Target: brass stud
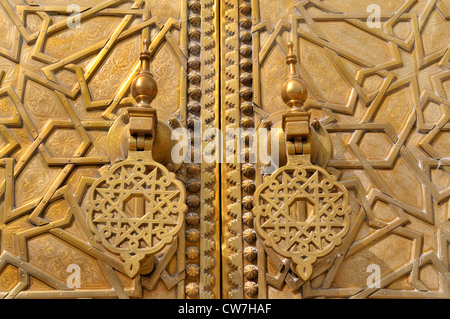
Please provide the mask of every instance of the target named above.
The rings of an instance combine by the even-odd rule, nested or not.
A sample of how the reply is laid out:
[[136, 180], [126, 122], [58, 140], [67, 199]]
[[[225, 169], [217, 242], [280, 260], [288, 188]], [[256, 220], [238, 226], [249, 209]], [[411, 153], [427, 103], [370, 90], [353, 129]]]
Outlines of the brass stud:
[[256, 248], [252, 247], [246, 247], [243, 252], [243, 255], [246, 260], [250, 262], [252, 262], [256, 259], [257, 255], [257, 251]]
[[258, 290], [258, 285], [257, 283], [252, 281], [249, 281], [244, 284], [244, 290], [245, 294], [251, 297], [255, 296], [257, 294]]
[[249, 280], [255, 280], [258, 276], [258, 268], [254, 265], [248, 265], [244, 267], [244, 276]]
[[186, 275], [191, 278], [197, 278], [199, 275], [199, 266], [195, 264], [188, 264], [186, 268]]
[[186, 215], [186, 223], [191, 226], [195, 226], [199, 224], [200, 216], [196, 213], [191, 212]]
[[249, 228], [243, 231], [243, 237], [246, 242], [250, 244], [253, 243], [256, 239], [256, 234], [255, 230]]
[[185, 288], [185, 292], [188, 297], [193, 298], [197, 296], [199, 292], [199, 288], [198, 284], [194, 283], [189, 283]]
[[186, 256], [187, 259], [192, 260], [197, 259], [199, 255], [199, 251], [197, 247], [191, 246], [192, 247], [188, 247], [185, 252]]

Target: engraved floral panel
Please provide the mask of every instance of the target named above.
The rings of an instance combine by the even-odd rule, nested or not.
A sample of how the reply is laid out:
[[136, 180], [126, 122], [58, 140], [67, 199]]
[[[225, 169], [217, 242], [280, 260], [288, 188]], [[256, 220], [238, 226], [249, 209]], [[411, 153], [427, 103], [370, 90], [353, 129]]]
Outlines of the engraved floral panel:
[[13, 23], [7, 14], [2, 6], [0, 6], [0, 47], [10, 50], [12, 45], [13, 37], [14, 34], [13, 31], [15, 27]]
[[159, 108], [172, 112], [176, 112], [178, 109], [178, 95], [179, 71], [180, 67], [178, 61], [175, 59], [167, 45], [164, 45], [156, 55], [152, 62], [151, 68], [151, 72], [158, 84], [159, 89], [158, 94], [154, 101], [152, 103], [153, 106]]
[[292, 13], [292, 9], [295, 4], [298, 3], [298, 0], [275, 0], [273, 1], [268, 1], [264, 3], [261, 3], [260, 8], [261, 16], [261, 20], [268, 20], [272, 22], [272, 23], [276, 23], [281, 20], [286, 20], [291, 13]]
[[52, 157], [71, 157], [75, 156], [75, 154], [82, 141], [82, 140], [77, 131], [69, 129], [55, 129], [51, 134], [46, 140], [45, 144], [49, 151]]
[[103, 273], [99, 268], [99, 263], [90, 257], [80, 251], [68, 246], [57, 239], [50, 235], [44, 235], [32, 239], [28, 241], [28, 245], [30, 262], [38, 267], [47, 271], [52, 274], [61, 281], [65, 282], [70, 273], [67, 272], [68, 266], [72, 264], [77, 264], [80, 268], [80, 273], [82, 277], [80, 288], [109, 288]]
[[364, 60], [365, 63], [369, 63], [375, 65], [390, 61], [392, 58], [388, 45], [386, 42], [345, 22], [325, 22], [320, 24], [321, 28], [325, 31], [332, 43], [340, 45], [349, 52], [356, 55]]
[[44, 53], [57, 58], [62, 59], [99, 42], [99, 41], [108, 39], [111, 35], [122, 19], [119, 17], [111, 17], [99, 16], [82, 22], [81, 22], [79, 28], [67, 28], [47, 38]]
[[19, 277], [19, 270], [15, 267], [11, 265], [7, 264], [0, 272], [0, 291], [9, 291], [15, 287], [19, 282], [20, 278]]
[[390, 151], [393, 146], [393, 144], [389, 139], [387, 135], [382, 133], [373, 133], [367, 132], [369, 133], [365, 133], [361, 140], [359, 145], [361, 149], [365, 154], [369, 160], [381, 160], [387, 157]]
[[119, 42], [103, 63], [93, 77], [88, 86], [93, 100], [111, 99], [133, 68], [133, 65], [137, 63], [139, 59], [140, 40], [138, 37], [136, 37]]
[[372, 4], [380, 6], [384, 11], [393, 12], [397, 10], [401, 6], [404, 1], [379, 0], [360, 0], [356, 1], [340, 0], [327, 0], [327, 3], [331, 4], [339, 9], [344, 12], [366, 12], [367, 8]]
[[450, 26], [450, 22], [444, 18], [438, 12], [434, 11], [429, 18], [424, 28], [422, 35], [423, 39], [423, 43], [425, 55], [431, 54], [441, 49], [444, 49], [448, 47], [448, 43], [450, 43], [450, 32], [448, 32]]
[[412, 172], [403, 159], [399, 159], [395, 164], [392, 170], [379, 170], [378, 173], [395, 193], [395, 197], [405, 202], [418, 208], [423, 208], [422, 185], [415, 175]]
[[328, 102], [345, 104], [351, 88], [331, 61], [325, 52], [324, 49], [306, 40], [300, 42], [301, 53], [300, 54], [302, 64], [309, 73], [327, 100]]
[[367, 287], [367, 280], [369, 273], [367, 271], [369, 265], [378, 265], [381, 271], [381, 275], [384, 276], [393, 272], [402, 266], [404, 266], [411, 261], [412, 251], [412, 241], [396, 235], [390, 235], [390, 236], [378, 242], [372, 246], [346, 259], [343, 263], [340, 270], [331, 287], [350, 288], [363, 288]]
[[47, 164], [41, 155], [35, 155], [29, 162], [26, 167], [17, 178], [15, 184], [15, 196], [16, 206], [19, 207], [30, 200], [38, 198], [47, 190], [54, 180], [60, 170], [59, 168], [49, 168]]
[[7, 96], [4, 96], [0, 98], [0, 118], [11, 118], [15, 109], [13, 104], [11, 98]]
[[381, 107], [380, 107], [374, 120], [374, 122], [381, 123], [387, 123], [391, 125], [396, 133], [399, 134], [407, 123], [407, 119], [413, 111], [412, 100], [411, 93], [409, 87], [406, 87], [394, 92], [385, 98]]
[[152, 9], [153, 16], [157, 16], [161, 17], [162, 20], [165, 21], [171, 17], [177, 18], [180, 15], [181, 1], [171, 1], [149, 0], [145, 0], [146, 7]]
[[54, 92], [49, 89], [38, 84], [33, 81], [27, 81], [27, 84], [25, 92], [24, 105], [27, 109], [34, 123], [38, 129], [39, 132], [49, 120], [68, 119], [67, 113], [63, 109], [59, 101], [56, 97]]

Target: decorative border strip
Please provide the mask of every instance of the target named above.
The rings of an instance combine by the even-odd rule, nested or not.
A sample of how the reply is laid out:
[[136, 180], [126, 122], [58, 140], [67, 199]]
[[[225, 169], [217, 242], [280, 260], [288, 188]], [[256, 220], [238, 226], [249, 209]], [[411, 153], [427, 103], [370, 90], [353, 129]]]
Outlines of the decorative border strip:
[[[190, 210], [186, 216], [186, 259], [188, 263], [186, 267], [186, 273], [187, 277], [185, 291], [188, 298], [199, 298], [203, 299], [216, 298], [220, 295], [220, 285], [218, 281], [220, 277], [220, 267], [217, 262], [220, 253], [219, 246], [220, 225], [219, 220], [219, 189], [216, 183], [219, 179], [218, 165], [214, 163], [210, 164], [203, 162], [199, 164], [188, 164], [187, 169], [187, 181], [186, 186], [189, 193], [187, 204]], [[200, 137], [194, 135], [194, 128], [198, 123], [202, 123], [202, 133], [219, 127], [219, 109], [216, 89], [218, 85], [218, 66], [216, 41], [217, 19], [214, 10], [216, 4], [215, 0], [189, 0], [188, 5], [188, 32], [189, 42], [188, 49], [189, 53], [188, 64], [188, 90], [187, 119], [186, 123], [192, 137], [192, 143], [202, 143], [202, 150], [216, 139], [213, 134], [208, 141], [199, 141]], [[199, 154], [192, 150], [191, 158], [196, 158]]]
[[[219, 240], [220, 228], [219, 218], [220, 214], [219, 207], [220, 199], [218, 195], [220, 194], [217, 181], [220, 180], [219, 173], [219, 166], [216, 162], [209, 164], [202, 160], [201, 198], [200, 221], [200, 267], [201, 271], [200, 276], [200, 284], [201, 286], [199, 298], [204, 299], [211, 299], [220, 297], [220, 267], [216, 267], [216, 261], [220, 260]], [[219, 105], [217, 89], [219, 87], [218, 82], [218, 66], [219, 62], [216, 58], [219, 52], [217, 48], [217, 24], [218, 18], [215, 13], [216, 0], [202, 0], [201, 21], [201, 58], [202, 62], [201, 77], [201, 90], [202, 94], [201, 99], [201, 109], [202, 131], [203, 135], [208, 130], [219, 128]], [[202, 140], [202, 151], [214, 141], [217, 145], [217, 133], [208, 140]], [[218, 146], [215, 147], [217, 152]]]
[[[242, 208], [242, 217], [243, 255], [244, 293], [246, 298], [256, 298], [258, 294], [258, 282], [257, 284], [258, 272], [257, 261], [258, 251], [256, 247], [257, 242], [255, 230], [253, 228], [253, 194], [256, 188], [255, 180], [256, 174], [255, 164], [250, 164], [250, 154], [257, 150], [252, 150], [248, 141], [244, 140], [245, 145], [241, 145], [242, 150], [240, 155], [245, 159], [245, 163], [241, 167], [241, 174], [242, 186], [241, 184], [242, 198], [241, 202]], [[240, 71], [239, 76], [240, 88], [239, 92], [240, 98], [240, 126], [243, 130], [256, 129], [255, 116], [253, 109], [253, 100], [254, 96], [253, 87], [252, 60], [253, 56], [252, 11], [250, 0], [239, 0], [239, 37], [240, 43], [239, 50], [240, 54], [239, 67]]]
[[[235, 159], [233, 163], [223, 164], [222, 169], [223, 182], [222, 193], [223, 230], [222, 241], [226, 244], [223, 248], [223, 298], [232, 298], [243, 299], [243, 279], [242, 274], [243, 264], [242, 253], [243, 249], [242, 234], [242, 220], [241, 167]], [[222, 61], [226, 64], [222, 66], [222, 77], [225, 89], [222, 91], [223, 97], [222, 122], [228, 132], [232, 129], [236, 129], [240, 127], [240, 113], [239, 109], [240, 101], [239, 62], [240, 58], [239, 45], [239, 21], [238, 0], [225, 0], [223, 3], [222, 14], [223, 18], [222, 23], [222, 42], [224, 45], [222, 52]], [[227, 145], [227, 143], [240, 143], [237, 139], [232, 137], [227, 139], [224, 148], [224, 152], [228, 149], [233, 150], [239, 149], [238, 145]], [[234, 154], [236, 160], [237, 159], [240, 154]]]
[[[198, 298], [199, 288], [200, 265], [199, 261], [200, 217], [199, 210], [200, 202], [201, 176], [200, 174], [201, 170], [199, 164], [188, 164], [187, 169], [187, 176], [186, 187], [188, 194], [186, 202], [190, 210], [186, 213], [186, 246], [185, 251], [186, 269], [185, 292], [187, 298]], [[193, 136], [195, 122], [200, 120], [200, 112], [201, 106], [200, 102], [201, 92], [200, 86], [201, 82], [200, 71], [201, 67], [200, 56], [201, 47], [200, 40], [200, 18], [201, 4], [200, 0], [192, 0], [187, 3], [188, 10], [187, 19], [188, 31], [188, 64], [187, 77], [188, 81], [187, 88], [187, 104], [186, 125], [192, 136]]]

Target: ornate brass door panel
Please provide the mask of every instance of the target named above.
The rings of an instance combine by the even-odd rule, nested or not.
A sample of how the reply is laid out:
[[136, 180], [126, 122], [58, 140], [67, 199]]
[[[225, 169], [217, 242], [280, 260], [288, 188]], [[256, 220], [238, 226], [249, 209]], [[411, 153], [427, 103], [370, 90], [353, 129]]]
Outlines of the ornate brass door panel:
[[[1, 40], [1, 177], [1, 216], [0, 295], [7, 298], [74, 298], [78, 297], [147, 298], [216, 298], [220, 296], [220, 277], [218, 164], [181, 165], [170, 161], [171, 130], [182, 127], [192, 131], [194, 120], [205, 121], [204, 129], [218, 126], [218, 84], [217, 5], [214, 0], [146, 1], [9, 1], [0, 2]], [[149, 40], [147, 52], [142, 43]]]
[[[293, 55], [299, 59], [295, 70], [310, 93], [301, 110], [310, 113], [311, 118], [324, 126], [331, 139], [332, 151], [324, 166], [328, 175], [316, 168], [312, 169], [298, 161], [281, 164], [280, 170], [263, 177], [260, 164], [222, 165], [222, 235], [223, 298], [313, 298], [317, 297], [396, 298], [449, 297], [449, 262], [448, 258], [449, 222], [449, 112], [449, 1], [377, 1], [319, 0], [253, 1], [224, 0], [222, 7], [222, 128], [282, 128], [281, 115], [289, 111], [289, 94], [282, 93], [284, 79], [290, 75], [284, 60], [293, 60], [288, 54], [288, 42], [293, 41]], [[340, 227], [343, 220], [332, 214], [336, 208], [315, 209], [316, 223], [287, 207], [297, 198], [306, 198], [307, 205], [314, 206], [318, 199], [327, 201], [325, 189], [322, 196], [310, 196], [314, 189], [337, 182], [334, 192], [348, 194], [350, 213], [349, 228], [341, 239], [329, 237], [332, 221]], [[301, 119], [288, 129], [283, 152], [298, 154], [296, 135], [301, 135]], [[325, 255], [319, 256], [312, 250], [321, 251], [334, 240], [337, 244]], [[250, 145], [242, 144], [244, 154], [254, 151]], [[329, 176], [336, 177], [336, 182], [326, 182]], [[302, 89], [293, 92], [303, 99]]]
[[[251, 299], [336, 297], [373, 298], [404, 298], [449, 297], [450, 186], [449, 121], [449, 0], [360, 1], [336, 0], [178, 0], [96, 1], [0, 0], [0, 287], [0, 298], [242, 298]], [[251, 156], [256, 148], [267, 149], [267, 144], [234, 138], [239, 130], [249, 133], [266, 129], [271, 137], [278, 136], [277, 153], [279, 168], [273, 169]], [[192, 147], [183, 162], [174, 161], [172, 133], [180, 131]], [[232, 154], [227, 160], [209, 161], [204, 154]]]

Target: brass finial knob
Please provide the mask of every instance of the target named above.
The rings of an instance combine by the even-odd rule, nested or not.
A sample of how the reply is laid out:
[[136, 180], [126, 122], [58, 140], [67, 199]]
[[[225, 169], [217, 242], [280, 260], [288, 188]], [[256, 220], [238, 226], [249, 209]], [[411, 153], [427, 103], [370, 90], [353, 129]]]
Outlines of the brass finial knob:
[[153, 101], [156, 96], [158, 91], [157, 84], [155, 80], [150, 72], [150, 65], [151, 57], [149, 51], [150, 40], [146, 39], [144, 41], [144, 50], [140, 53], [141, 67], [140, 71], [136, 76], [131, 85], [131, 93], [134, 99], [138, 102], [138, 106], [149, 107], [150, 103]]
[[300, 109], [306, 100], [308, 95], [307, 89], [303, 81], [299, 76], [296, 71], [295, 66], [297, 62], [297, 56], [293, 52], [293, 43], [289, 41], [288, 46], [289, 53], [286, 57], [286, 63], [289, 67], [289, 74], [284, 83], [282, 89], [281, 95], [284, 102], [290, 107], [294, 109]]

